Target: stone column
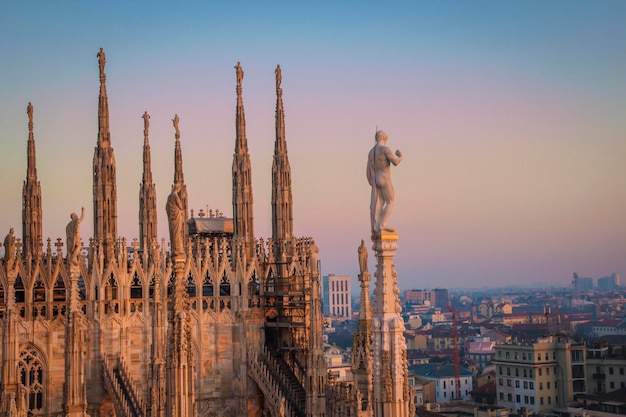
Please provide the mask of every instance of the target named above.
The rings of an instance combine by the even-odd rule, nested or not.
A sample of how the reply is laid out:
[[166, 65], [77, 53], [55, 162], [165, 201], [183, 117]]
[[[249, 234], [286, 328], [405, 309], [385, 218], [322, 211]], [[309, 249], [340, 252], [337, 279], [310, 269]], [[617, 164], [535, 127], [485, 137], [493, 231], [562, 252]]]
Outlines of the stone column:
[[84, 371], [83, 350], [84, 345], [83, 334], [80, 328], [79, 321], [82, 315], [82, 311], [80, 310], [78, 281], [80, 274], [79, 265], [71, 263], [68, 267], [70, 276], [70, 282], [68, 306], [68, 318], [65, 331], [65, 373], [64, 396], [64, 416], [71, 417], [82, 417], [87, 416], [86, 411], [86, 388]]
[[401, 313], [401, 309], [398, 296], [399, 292], [396, 278], [397, 274], [393, 260], [397, 246], [398, 235], [394, 232], [383, 231], [372, 234], [373, 248], [377, 259], [374, 314], [372, 321], [373, 387], [374, 417], [410, 417], [412, 410], [412, 399], [409, 392], [406, 353], [406, 342], [403, 333], [405, 329]]
[[4, 327], [3, 331], [2, 350], [2, 378], [0, 386], [1, 398], [4, 407], [8, 410], [11, 403], [15, 404], [15, 400], [18, 393], [18, 383], [17, 368], [19, 353], [19, 340], [17, 326], [18, 314], [16, 306], [14, 287], [18, 271], [14, 264], [13, 253], [9, 258], [5, 257], [5, 263], [7, 278], [7, 287], [5, 288], [6, 306], [3, 323]]
[[172, 256], [175, 279], [174, 293], [169, 313], [169, 326], [167, 368], [168, 379], [167, 390], [168, 403], [167, 408], [167, 415], [173, 417], [196, 417], [194, 385], [194, 368], [195, 368], [191, 343], [191, 332], [189, 320], [189, 304], [184, 282], [185, 254]]

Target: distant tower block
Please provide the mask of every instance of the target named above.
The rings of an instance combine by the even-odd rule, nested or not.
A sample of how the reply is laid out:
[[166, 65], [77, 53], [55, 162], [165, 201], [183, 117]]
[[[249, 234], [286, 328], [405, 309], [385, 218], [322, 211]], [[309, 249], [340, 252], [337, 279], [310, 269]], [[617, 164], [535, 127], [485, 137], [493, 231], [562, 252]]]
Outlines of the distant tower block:
[[374, 312], [372, 320], [373, 392], [373, 408], [375, 417], [408, 417], [414, 415], [414, 407], [408, 384], [408, 371], [406, 355], [406, 341], [403, 333], [405, 328], [401, 314], [401, 309], [398, 296], [399, 292], [396, 278], [397, 274], [393, 260], [397, 246], [398, 235], [394, 232], [381, 231], [373, 233], [372, 238], [377, 264], [375, 275], [376, 279]]

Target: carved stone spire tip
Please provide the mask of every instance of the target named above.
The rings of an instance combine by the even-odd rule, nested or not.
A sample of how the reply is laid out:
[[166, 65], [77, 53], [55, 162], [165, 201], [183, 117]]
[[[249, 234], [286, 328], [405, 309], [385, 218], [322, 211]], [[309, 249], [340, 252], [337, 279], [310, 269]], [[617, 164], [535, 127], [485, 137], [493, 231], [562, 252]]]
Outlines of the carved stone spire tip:
[[100, 50], [97, 54], [97, 56], [99, 63], [100, 74], [101, 76], [104, 75], [104, 69], [106, 62], [106, 56], [103, 50], [103, 48], [100, 48]]

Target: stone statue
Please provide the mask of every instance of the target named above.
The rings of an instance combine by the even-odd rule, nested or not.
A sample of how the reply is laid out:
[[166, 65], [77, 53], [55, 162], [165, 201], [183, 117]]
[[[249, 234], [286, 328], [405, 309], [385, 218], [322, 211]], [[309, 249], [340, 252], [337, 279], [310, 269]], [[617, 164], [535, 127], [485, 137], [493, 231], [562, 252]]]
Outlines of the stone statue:
[[84, 218], [84, 206], [81, 209], [81, 217], [79, 218], [75, 212], [70, 215], [71, 221], [66, 225], [67, 253], [67, 263], [73, 265], [77, 265], [78, 260], [78, 256], [80, 252], [81, 248], [80, 225]]
[[168, 216], [168, 220], [170, 236], [171, 254], [173, 258], [181, 255], [185, 255], [185, 220], [186, 215], [182, 197], [182, 187], [180, 183], [176, 183], [173, 187], [171, 193], [168, 197], [166, 207], [166, 211]]
[[27, 113], [29, 120], [29, 125], [32, 125], [33, 121], [33, 107], [31, 103], [32, 102], [29, 102], [27, 108]]
[[97, 54], [97, 59], [98, 57], [99, 63], [100, 73], [102, 74], [104, 73], [104, 69], [106, 62], [106, 57], [102, 47], [100, 50]]
[[4, 244], [5, 250], [4, 256], [5, 264], [8, 265], [11, 263], [15, 254], [15, 243], [14, 228], [10, 228], [9, 232], [6, 236], [4, 240]]
[[174, 128], [175, 128], [176, 135], [180, 135], [179, 126], [179, 118], [176, 113], [174, 119], [172, 119]]
[[148, 111], [145, 111], [142, 117], [144, 121], [144, 130], [147, 134], [149, 127], [149, 121], [150, 117], [147, 112]]
[[239, 60], [234, 68], [236, 69], [236, 76], [237, 86], [241, 86], [244, 77], [244, 73], [242, 69]]
[[368, 156], [367, 171], [367, 179], [372, 188], [370, 211], [372, 232], [384, 231], [393, 232], [393, 229], [387, 228], [387, 221], [390, 215], [394, 205], [394, 189], [391, 181], [390, 166], [392, 163], [396, 167], [402, 160], [402, 153], [397, 149], [394, 155], [392, 150], [385, 145], [389, 136], [383, 131], [377, 131], [375, 136], [376, 144], [370, 151]]
[[279, 64], [276, 68], [275, 70], [276, 80], [276, 89], [279, 90], [281, 86], [282, 78], [282, 72]]
[[362, 238], [361, 244], [358, 248], [358, 254], [360, 271], [361, 275], [368, 273], [368, 264], [367, 266], [368, 258], [368, 253], [364, 243], [364, 240]]

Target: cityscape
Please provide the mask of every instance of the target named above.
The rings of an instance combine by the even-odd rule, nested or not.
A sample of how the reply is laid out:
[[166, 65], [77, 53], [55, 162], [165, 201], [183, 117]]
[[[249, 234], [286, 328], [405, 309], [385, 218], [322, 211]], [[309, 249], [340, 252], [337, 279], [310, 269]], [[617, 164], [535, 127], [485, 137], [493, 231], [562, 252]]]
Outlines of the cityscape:
[[0, 417], [287, 417], [608, 417], [626, 415], [626, 192], [625, 55], [619, 53], [626, 41], [626, 5], [618, 0], [595, 5], [582, 1], [505, 3], [343, 2], [321, 4], [184, 2], [176, 6], [160, 1], [95, 4], [7, 3], [0, 19], [0, 234]]

